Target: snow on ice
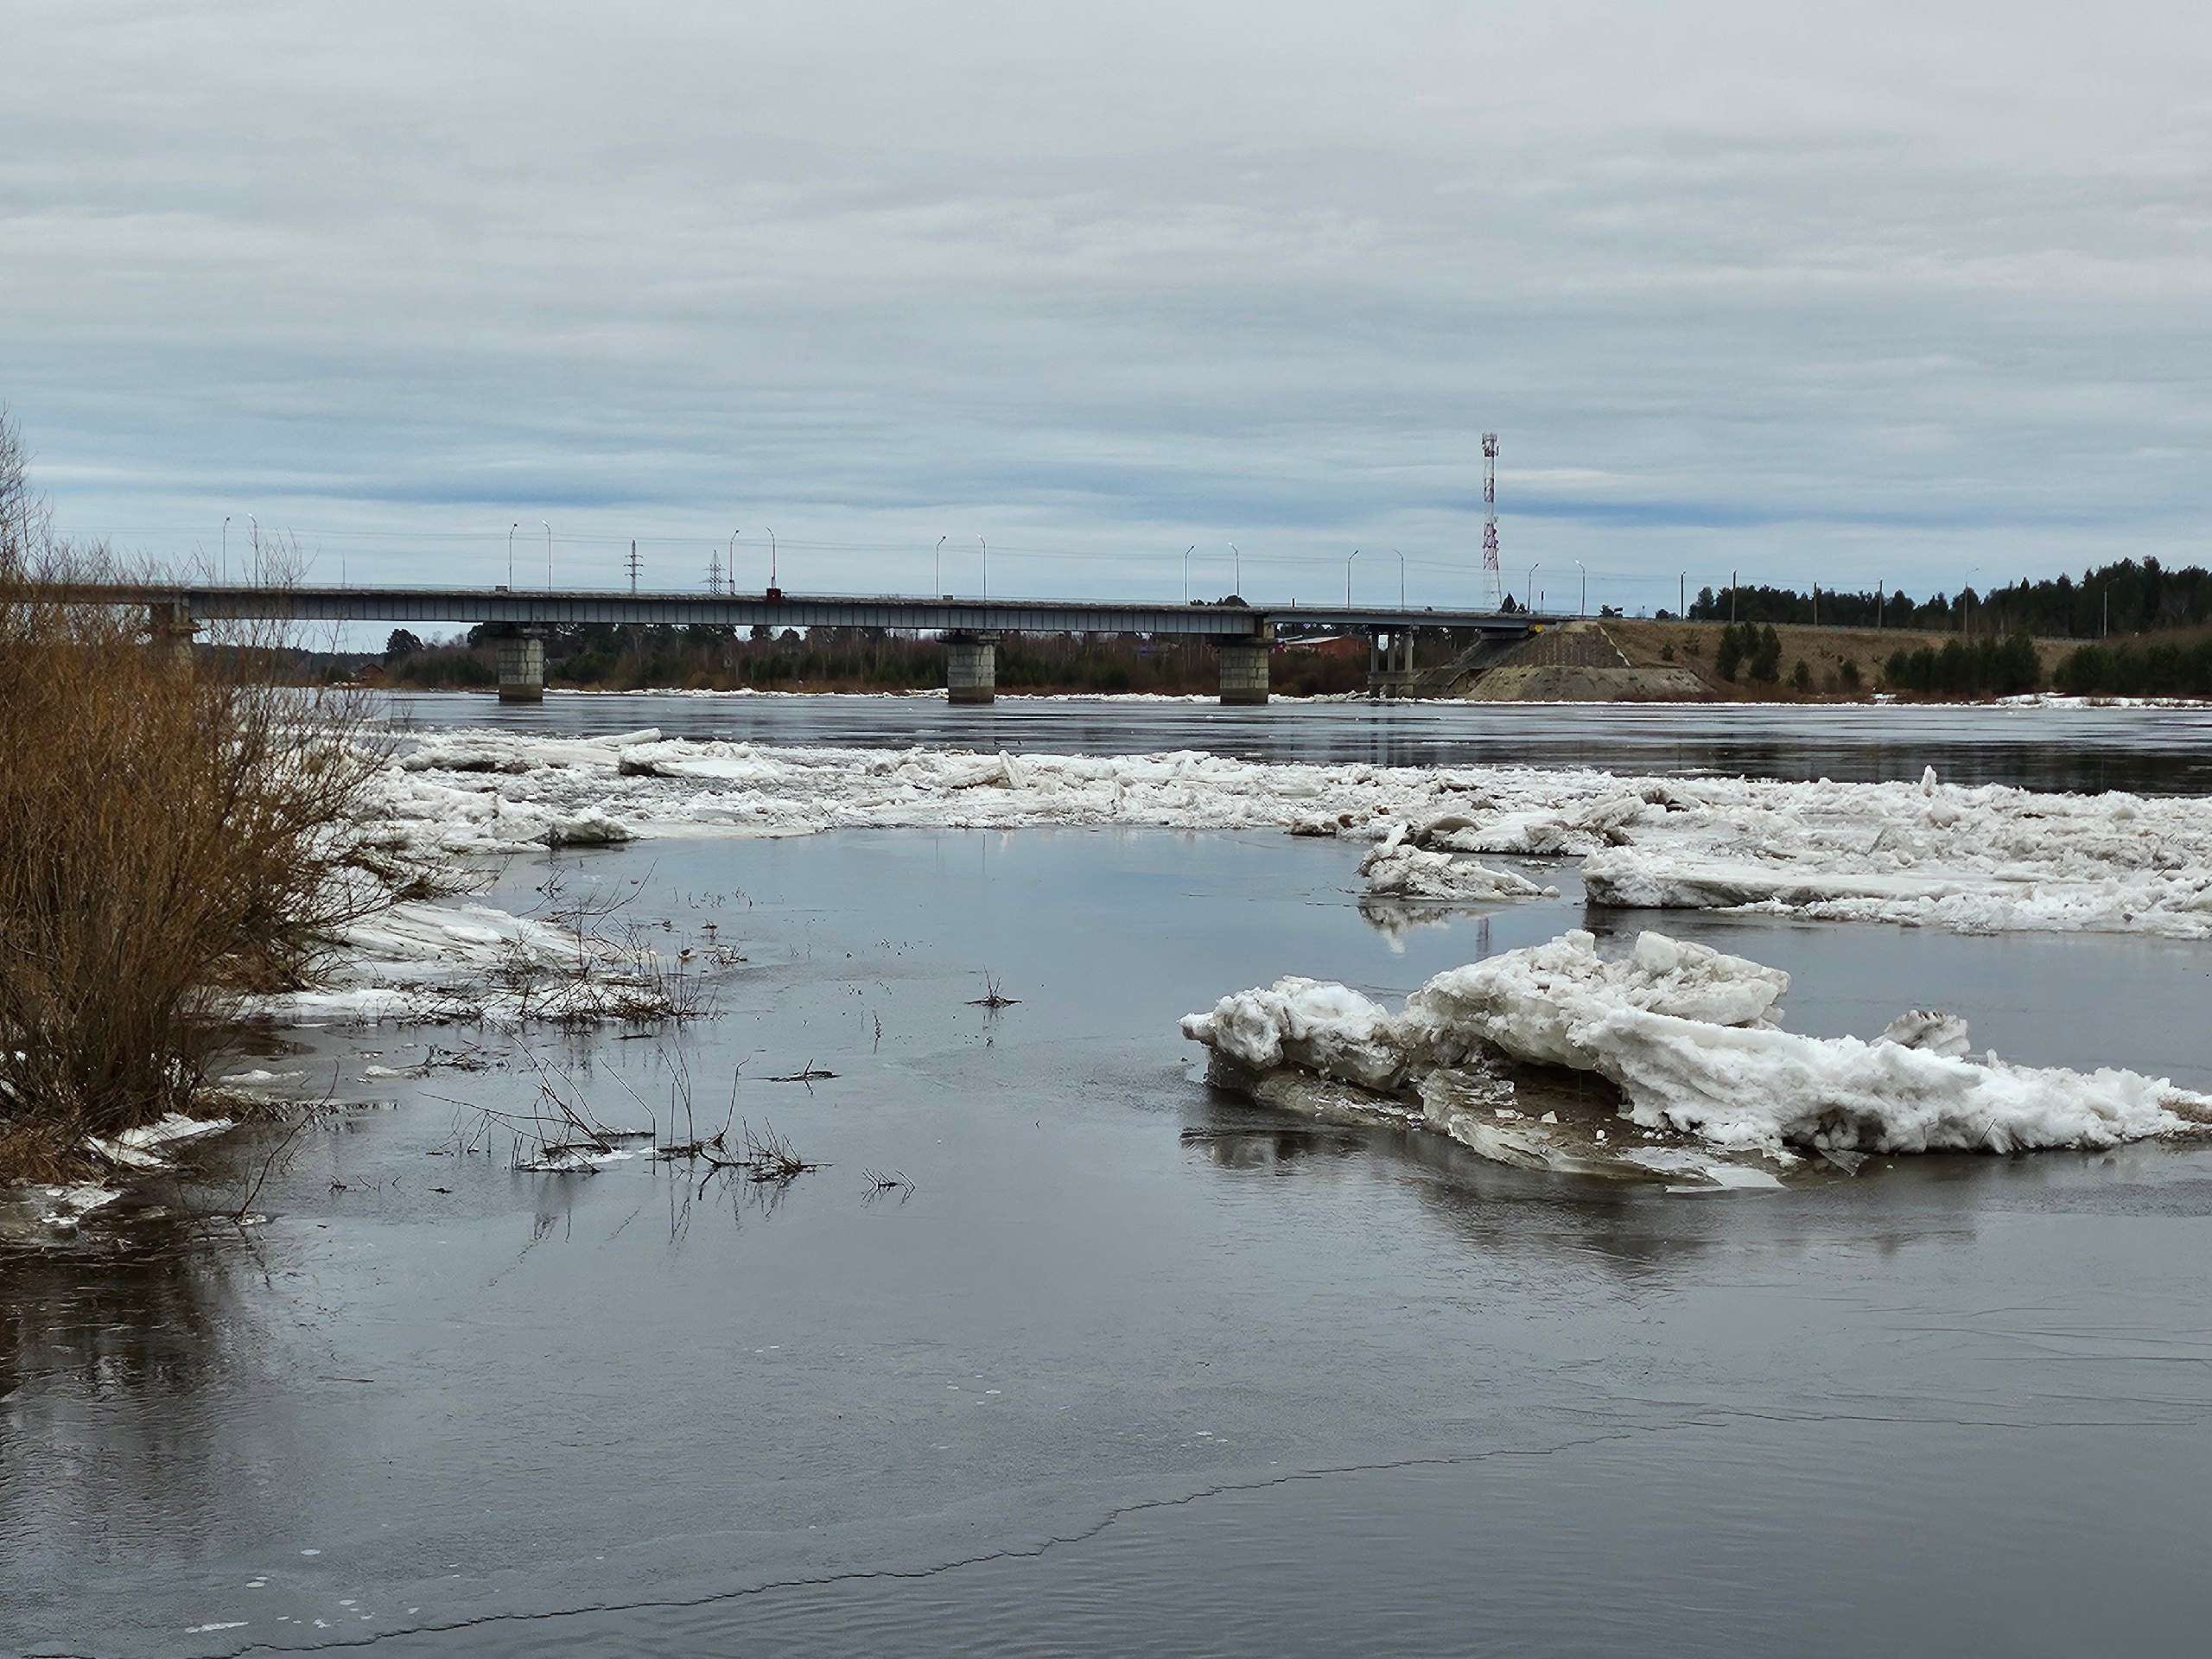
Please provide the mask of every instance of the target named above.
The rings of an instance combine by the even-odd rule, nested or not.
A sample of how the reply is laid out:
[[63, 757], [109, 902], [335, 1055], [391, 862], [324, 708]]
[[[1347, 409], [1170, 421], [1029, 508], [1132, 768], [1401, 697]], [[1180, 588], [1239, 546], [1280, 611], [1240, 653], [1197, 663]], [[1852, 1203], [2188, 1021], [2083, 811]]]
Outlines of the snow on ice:
[[[1501, 1161], [1556, 1169], [1690, 1177], [1701, 1185], [1769, 1179], [1815, 1153], [1848, 1167], [1862, 1154], [2107, 1147], [2126, 1141], [2212, 1132], [2212, 1100], [2158, 1079], [2112, 1068], [2085, 1073], [1970, 1057], [1965, 1022], [1955, 1015], [1914, 1010], [1873, 1039], [1809, 1038], [1779, 1030], [1776, 1020], [1789, 976], [1770, 967], [1649, 931], [1621, 958], [1603, 957], [1592, 934], [1573, 931], [1554, 941], [1436, 975], [1394, 1014], [1350, 988], [1297, 977], [1231, 995], [1183, 1021], [1183, 1032], [1228, 1065], [1218, 1074], [1264, 1100], [1322, 1113], [1347, 1110], [1344, 1087], [1397, 1100], [1422, 1123]], [[1593, 1074], [1611, 1084], [1618, 1100], [1608, 1125], [1567, 1104], [1540, 1118], [1522, 1109], [1519, 1067]]]

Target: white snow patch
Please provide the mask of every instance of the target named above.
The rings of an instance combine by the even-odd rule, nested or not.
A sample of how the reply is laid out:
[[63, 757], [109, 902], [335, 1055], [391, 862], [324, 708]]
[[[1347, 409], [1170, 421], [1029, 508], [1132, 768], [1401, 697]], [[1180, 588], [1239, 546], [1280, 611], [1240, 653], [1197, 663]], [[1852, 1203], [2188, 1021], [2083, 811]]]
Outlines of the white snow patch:
[[232, 1118], [195, 1120], [171, 1112], [155, 1123], [124, 1130], [112, 1137], [86, 1136], [83, 1146], [118, 1167], [142, 1170], [162, 1169], [171, 1162], [171, 1151], [192, 1141], [228, 1130], [234, 1126]]
[[517, 1162], [513, 1167], [529, 1173], [586, 1173], [638, 1156], [634, 1152], [625, 1149], [600, 1150], [585, 1147], [570, 1145], [549, 1148], [536, 1156]]

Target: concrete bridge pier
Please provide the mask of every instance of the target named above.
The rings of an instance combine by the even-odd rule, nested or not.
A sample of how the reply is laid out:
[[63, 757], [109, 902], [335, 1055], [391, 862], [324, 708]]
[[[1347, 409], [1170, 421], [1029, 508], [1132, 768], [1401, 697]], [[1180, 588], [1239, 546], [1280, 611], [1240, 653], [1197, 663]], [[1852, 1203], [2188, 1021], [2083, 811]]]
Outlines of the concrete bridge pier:
[[189, 670], [194, 664], [194, 639], [198, 629], [188, 606], [181, 601], [161, 601], [148, 606], [149, 647], [156, 660]]
[[1269, 701], [1269, 663], [1272, 628], [1257, 639], [1223, 639], [1217, 642], [1219, 659], [1219, 702], [1224, 705], [1264, 705]]
[[990, 704], [995, 700], [995, 651], [998, 634], [960, 632], [946, 633], [948, 702], [952, 704]]
[[543, 701], [544, 684], [544, 631], [524, 627], [499, 639], [497, 648], [498, 695], [501, 702], [534, 702]]
[[1414, 677], [1414, 632], [1409, 627], [1376, 631], [1370, 633], [1370, 663], [1369, 685], [1370, 696], [1402, 694]]

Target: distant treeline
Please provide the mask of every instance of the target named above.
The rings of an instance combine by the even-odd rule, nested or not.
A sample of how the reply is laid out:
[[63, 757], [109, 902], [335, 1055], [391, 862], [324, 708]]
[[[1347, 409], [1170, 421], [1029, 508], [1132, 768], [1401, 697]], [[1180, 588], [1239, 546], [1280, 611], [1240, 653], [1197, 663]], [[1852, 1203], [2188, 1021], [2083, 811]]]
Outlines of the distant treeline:
[[[742, 629], [716, 626], [587, 625], [554, 629], [545, 639], [548, 682], [610, 691], [650, 688], [902, 691], [938, 688], [946, 683], [944, 641], [861, 628]], [[996, 648], [996, 684], [1003, 691], [1210, 693], [1219, 687], [1217, 654], [1204, 640], [1074, 634], [1007, 634]], [[496, 630], [486, 625], [470, 631], [466, 644], [430, 646], [405, 628], [393, 631], [384, 652], [385, 672], [393, 681], [426, 688], [487, 688], [496, 683]], [[1367, 665], [1364, 652], [1354, 657], [1286, 651], [1276, 654], [1270, 671], [1274, 690], [1294, 696], [1364, 689]]]
[[2056, 669], [2053, 682], [2060, 691], [2083, 696], [2212, 696], [2212, 637], [2186, 644], [2160, 642], [2141, 646], [2127, 643], [2084, 645], [2071, 653]]
[[1903, 593], [1801, 593], [1790, 588], [1755, 586], [1701, 589], [1687, 613], [1690, 620], [1917, 629], [2081, 638], [2191, 626], [2212, 621], [2212, 574], [2196, 566], [2169, 570], [2153, 557], [2139, 563], [2128, 560], [2085, 572], [2078, 582], [2068, 575], [2039, 582], [2021, 581], [1980, 594], [1968, 588], [1955, 597], [1939, 594], [1917, 601]]

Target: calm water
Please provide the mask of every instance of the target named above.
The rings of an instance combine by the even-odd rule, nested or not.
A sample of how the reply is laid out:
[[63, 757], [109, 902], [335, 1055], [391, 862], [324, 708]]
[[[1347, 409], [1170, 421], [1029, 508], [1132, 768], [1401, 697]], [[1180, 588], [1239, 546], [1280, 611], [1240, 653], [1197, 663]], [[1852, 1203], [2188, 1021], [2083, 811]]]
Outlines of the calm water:
[[1496, 764], [1598, 767], [1637, 774], [1705, 771], [1796, 779], [1916, 780], [1929, 764], [1948, 782], [2013, 784], [2037, 789], [2183, 794], [2212, 792], [2212, 709], [1922, 706], [1547, 705], [1276, 702], [1259, 709], [1192, 702], [1007, 697], [984, 708], [955, 708], [934, 697], [839, 697], [553, 695], [540, 705], [505, 706], [481, 694], [416, 694], [391, 699], [398, 712], [427, 726], [474, 725], [571, 734], [658, 728], [671, 735], [761, 742], [869, 747], [937, 746], [1062, 753], [1125, 753], [1193, 748], [1255, 760], [1421, 766]]
[[[298, 1055], [264, 1061], [347, 1103], [261, 1191], [268, 1225], [186, 1240], [157, 1222], [66, 1255], [0, 1255], [0, 1651], [171, 1655], [363, 1643], [390, 1653], [1998, 1653], [2201, 1652], [2205, 1596], [2190, 1541], [2212, 1523], [2212, 1318], [2204, 1293], [2212, 1155], [2145, 1147], [2108, 1156], [1920, 1160], [1781, 1192], [1674, 1197], [1503, 1170], [1424, 1137], [1312, 1129], [1206, 1091], [1173, 1020], [1227, 990], [1300, 970], [1399, 995], [1440, 968], [1589, 925], [1639, 925], [1564, 899], [1391, 931], [1362, 917], [1347, 847], [1269, 835], [880, 833], [613, 849], [573, 861], [582, 880], [650, 877], [645, 914], [716, 932], [749, 959], [717, 982], [721, 1014], [677, 1038], [537, 1046], [613, 1121], [643, 1122], [688, 1087], [699, 1120], [771, 1119], [819, 1168], [774, 1199], [639, 1159], [588, 1177], [516, 1174], [504, 1156], [442, 1156], [472, 1106], [525, 1106], [537, 1073], [486, 1033], [417, 1029], [308, 1035]], [[1987, 938], [1668, 916], [1667, 926], [1789, 968], [1795, 1028], [1868, 1033], [1913, 1003], [1961, 1008], [1982, 1043], [2027, 1061], [2132, 1065], [2212, 1089], [2212, 952], [2142, 940]], [[432, 1046], [480, 1046], [490, 1069], [389, 1080]], [[810, 741], [855, 741], [859, 715], [760, 715]], [[242, 1150], [196, 1197], [236, 1205], [252, 1161]], [[902, 1172], [912, 1194], [871, 1196], [865, 1170]], [[677, 722], [617, 706], [607, 728]], [[980, 1008], [988, 972], [1018, 1004]]]

